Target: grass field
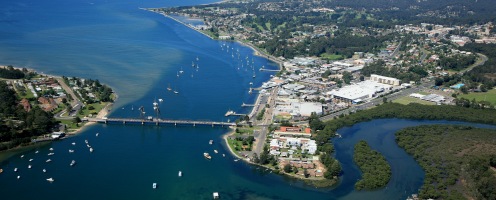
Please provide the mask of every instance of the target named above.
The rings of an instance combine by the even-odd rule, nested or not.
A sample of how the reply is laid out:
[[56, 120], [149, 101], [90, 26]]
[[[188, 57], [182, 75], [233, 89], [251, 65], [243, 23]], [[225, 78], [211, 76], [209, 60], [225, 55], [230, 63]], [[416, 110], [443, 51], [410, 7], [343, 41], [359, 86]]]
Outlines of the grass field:
[[323, 59], [332, 60], [340, 60], [344, 58], [342, 57], [344, 56], [340, 55], [333, 54], [324, 53], [319, 56], [323, 58]]
[[473, 93], [466, 94], [462, 94], [457, 97], [462, 98], [463, 98], [471, 100], [474, 99], [477, 101], [487, 101], [491, 103], [491, 105], [496, 105], [496, 89], [492, 89], [487, 92]]
[[435, 103], [433, 102], [426, 101], [418, 99], [413, 97], [406, 96], [395, 100], [393, 102], [402, 104], [406, 105], [412, 103], [416, 103], [426, 105], [435, 105]]

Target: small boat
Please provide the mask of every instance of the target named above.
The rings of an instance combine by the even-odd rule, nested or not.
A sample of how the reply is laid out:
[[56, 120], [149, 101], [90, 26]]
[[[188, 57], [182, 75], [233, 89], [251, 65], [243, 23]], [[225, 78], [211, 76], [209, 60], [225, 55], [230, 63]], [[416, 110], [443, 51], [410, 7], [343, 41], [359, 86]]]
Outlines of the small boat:
[[45, 173], [46, 173], [46, 169], [41, 170]]
[[213, 152], [217, 154], [219, 152], [217, 150], [213, 150], [215, 151]]
[[157, 187], [157, 183], [153, 183], [152, 186], [153, 189], [156, 189]]
[[22, 176], [17, 176], [17, 179], [20, 179], [21, 177]]
[[46, 155], [51, 156], [55, 154], [53, 153], [50, 153]]
[[85, 140], [85, 143], [88, 144], [88, 140]]
[[181, 74], [185, 72], [182, 70], [182, 66], [181, 69], [179, 72]]
[[174, 91], [173, 90], [174, 94], [178, 94], [179, 92], [175, 90]]
[[223, 157], [225, 157], [225, 154], [222, 154]]
[[237, 162], [240, 160], [238, 159], [233, 160], [236, 162]]
[[72, 142], [72, 145], [76, 145], [76, 143], [74, 142]]
[[209, 143], [211, 146], [213, 144], [213, 140], [210, 140]]
[[220, 197], [218, 193], [219, 192], [213, 192], [213, 198], [215, 199], [219, 199]]
[[94, 151], [93, 148], [90, 147], [89, 151], [92, 152]]
[[21, 155], [20, 158], [23, 158], [24, 156], [25, 155]]
[[159, 99], [158, 98], [159, 102], [163, 102], [163, 99]]
[[235, 112], [231, 110], [228, 110], [225, 114], [226, 118], [227, 117], [231, 115], [235, 114]]
[[39, 151], [36, 151], [35, 154], [39, 153]]
[[29, 162], [32, 162], [33, 160], [34, 159], [29, 159]]
[[45, 179], [49, 182], [54, 182], [54, 179], [53, 178], [52, 178]]
[[167, 88], [168, 91], [171, 91], [173, 89], [170, 87], [170, 83]]
[[87, 146], [88, 148], [92, 148], [91, 147], [88, 143]]
[[68, 153], [73, 153], [75, 151], [71, 149], [67, 150], [70, 152]]
[[75, 160], [72, 160], [70, 164], [70, 166], [74, 166], [76, 164]]
[[0, 168], [0, 173], [3, 173], [3, 169]]
[[45, 163], [51, 162], [53, 160], [49, 159], [45, 161], [47, 162]]
[[211, 159], [211, 156], [209, 155], [210, 154], [205, 152], [204, 155], [205, 158], [209, 160]]
[[51, 148], [48, 150], [52, 151], [55, 149]]
[[31, 169], [33, 167], [30, 165], [28, 165], [28, 169]]
[[96, 133], [96, 137], [100, 136], [99, 135], [99, 133]]
[[15, 167], [14, 172], [17, 172], [18, 170], [18, 168], [16, 168]]
[[179, 177], [182, 177], [182, 171], [179, 171], [178, 174]]

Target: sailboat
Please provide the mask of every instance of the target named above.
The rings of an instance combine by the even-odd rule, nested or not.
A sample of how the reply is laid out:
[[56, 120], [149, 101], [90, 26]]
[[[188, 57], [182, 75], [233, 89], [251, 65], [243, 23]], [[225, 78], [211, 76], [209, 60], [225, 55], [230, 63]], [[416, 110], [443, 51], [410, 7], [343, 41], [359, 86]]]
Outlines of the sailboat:
[[177, 74], [177, 77], [179, 77], [179, 71]]
[[184, 72], [181, 66], [181, 70], [178, 72], [181, 74]]
[[199, 57], [197, 55], [196, 60], [199, 61]]
[[169, 91], [173, 90], [172, 89], [170, 86], [170, 83], [169, 82], [167, 89]]

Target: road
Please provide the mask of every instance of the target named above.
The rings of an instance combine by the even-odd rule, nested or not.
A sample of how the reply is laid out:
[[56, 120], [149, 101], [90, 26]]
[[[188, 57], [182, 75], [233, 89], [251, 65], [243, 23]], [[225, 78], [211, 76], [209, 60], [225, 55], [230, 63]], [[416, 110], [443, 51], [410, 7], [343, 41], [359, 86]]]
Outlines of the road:
[[67, 112], [65, 110], [58, 113], [53, 116], [57, 119], [73, 119], [79, 111], [82, 108], [83, 104], [78, 98], [75, 94], [73, 90], [67, 85], [62, 77], [55, 77], [58, 82], [63, 89], [71, 96], [73, 100], [70, 105], [73, 107], [67, 117], [63, 117], [61, 116]]
[[[272, 115], [273, 109], [275, 106], [275, 101], [277, 93], [278, 88], [275, 88], [270, 91], [270, 95], [266, 96], [263, 97], [259, 105], [265, 107], [266, 104], [268, 104], [270, 108], [266, 108], [266, 111], [262, 120], [263, 121], [258, 121], [255, 119], [253, 119], [254, 124], [261, 125], [261, 130], [260, 130], [258, 135], [256, 138], [256, 145], [254, 149], [253, 148], [252, 153], [257, 153], [255, 154], [260, 155], [263, 150], [264, 144], [265, 146], [265, 141], [269, 132], [268, 125], [270, 125], [272, 121]], [[259, 107], [259, 110], [263, 109]]]

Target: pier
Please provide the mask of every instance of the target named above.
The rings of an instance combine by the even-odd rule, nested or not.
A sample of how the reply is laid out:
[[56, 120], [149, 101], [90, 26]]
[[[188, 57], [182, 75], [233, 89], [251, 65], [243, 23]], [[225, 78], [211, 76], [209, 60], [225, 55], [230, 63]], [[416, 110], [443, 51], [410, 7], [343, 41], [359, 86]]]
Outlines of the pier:
[[155, 125], [159, 126], [160, 125], [183, 126], [197, 126], [197, 125], [217, 127], [225, 127], [234, 126], [237, 124], [230, 122], [226, 122], [206, 121], [184, 120], [176, 120], [158, 119], [154, 119], [150, 120], [133, 118], [105, 118], [107, 119], [99, 118], [87, 118], [88, 121], [91, 122], [103, 123], [108, 124], [106, 123], [123, 124], [132, 124], [151, 125]]
[[263, 71], [272, 72], [278, 72], [281, 70], [274, 70], [270, 69], [260, 68], [259, 71]]

